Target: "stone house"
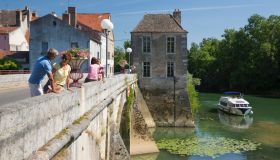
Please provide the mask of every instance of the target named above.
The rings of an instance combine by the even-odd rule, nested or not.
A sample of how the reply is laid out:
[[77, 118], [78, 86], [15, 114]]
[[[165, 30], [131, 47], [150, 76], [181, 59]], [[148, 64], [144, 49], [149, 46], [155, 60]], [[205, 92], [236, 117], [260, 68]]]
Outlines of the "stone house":
[[181, 10], [175, 10], [172, 15], [170, 14], [146, 14], [131, 33], [132, 53], [132, 61], [136, 68], [139, 80], [139, 86], [144, 95], [148, 105], [157, 125], [174, 125], [174, 121], [176, 126], [186, 126], [193, 125], [191, 118], [190, 106], [186, 89], [187, 61], [187, 32], [181, 25]]
[[[30, 65], [34, 64], [36, 60], [39, 56], [44, 55], [49, 48], [56, 48], [59, 52], [67, 50], [71, 48], [85, 48], [89, 49], [90, 57], [96, 57], [101, 59], [101, 65], [105, 65], [106, 43], [105, 35], [102, 30], [100, 24], [101, 20], [106, 18], [110, 18], [110, 14], [106, 13], [96, 14], [87, 14], [77, 13], [75, 7], [68, 7], [68, 12], [63, 14], [62, 17], [57, 17], [54, 13], [46, 15], [42, 17], [36, 19], [31, 22], [30, 33]], [[113, 61], [111, 61], [110, 57], [113, 57], [113, 51], [114, 46], [113, 39], [113, 33], [109, 33], [109, 43], [111, 47], [108, 49], [111, 54], [108, 58], [108, 62], [109, 66], [113, 66]], [[90, 61], [87, 62], [82, 65], [83, 72], [87, 72], [87, 67]], [[59, 61], [58, 57], [55, 61]], [[110, 76], [110, 71], [108, 73]]]
[[24, 7], [26, 8], [22, 10], [16, 9], [18, 10], [0, 10], [0, 49], [7, 51], [15, 52], [16, 51], [29, 51], [29, 26], [31, 18], [31, 13], [27, 7]]

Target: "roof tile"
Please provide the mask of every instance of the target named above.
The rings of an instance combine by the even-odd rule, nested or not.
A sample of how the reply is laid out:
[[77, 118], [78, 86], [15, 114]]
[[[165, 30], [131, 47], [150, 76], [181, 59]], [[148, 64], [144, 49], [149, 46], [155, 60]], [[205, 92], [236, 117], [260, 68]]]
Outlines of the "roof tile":
[[95, 14], [93, 13], [77, 13], [77, 22], [81, 24], [85, 25], [90, 28], [94, 30], [96, 30], [100, 32], [104, 31], [103, 30], [101, 27], [101, 21], [104, 19], [108, 19], [110, 18], [110, 14], [108, 13]]
[[15, 30], [16, 29], [18, 28], [16, 27], [0, 27], [0, 34], [3, 33], [9, 33]]
[[181, 25], [177, 22], [173, 16], [169, 14], [146, 14], [142, 20], [140, 21], [136, 27], [132, 32], [183, 32], [187, 32], [187, 31], [183, 29]]

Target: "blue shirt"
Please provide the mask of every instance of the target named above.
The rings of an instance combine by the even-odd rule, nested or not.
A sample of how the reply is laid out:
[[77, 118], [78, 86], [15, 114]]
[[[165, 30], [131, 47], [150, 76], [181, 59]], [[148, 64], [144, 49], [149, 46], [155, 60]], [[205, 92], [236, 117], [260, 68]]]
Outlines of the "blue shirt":
[[28, 81], [29, 83], [34, 84], [40, 84], [41, 82], [44, 78], [44, 77], [47, 73], [51, 73], [52, 72], [52, 68], [51, 63], [47, 56], [42, 56], [44, 57], [39, 57], [34, 65], [32, 72]]

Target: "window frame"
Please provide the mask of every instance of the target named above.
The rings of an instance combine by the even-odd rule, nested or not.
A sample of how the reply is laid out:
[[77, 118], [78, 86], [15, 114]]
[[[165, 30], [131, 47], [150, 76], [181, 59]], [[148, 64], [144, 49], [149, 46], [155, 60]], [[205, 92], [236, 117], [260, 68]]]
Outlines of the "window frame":
[[[148, 35], [144, 35], [142, 38], [142, 53], [151, 53], [151, 49], [152, 43], [151, 36]], [[147, 41], [147, 38], [149, 38], [149, 43]], [[149, 47], [149, 51], [148, 52], [148, 47]], [[149, 44], [149, 46], [147, 45]]]
[[[176, 36], [166, 36], [166, 52], [167, 54], [176, 54]], [[172, 52], [172, 49], [171, 46], [170, 46], [170, 51], [169, 51], [169, 38], [173, 38], [173, 46], [174, 48], [173, 48], [174, 51]], [[170, 45], [171, 45], [172, 43], [171, 43], [172, 41], [170, 42], [171, 43]]]
[[[79, 48], [79, 46], [78, 42], [71, 42], [70, 45], [71, 48], [75, 48]], [[75, 47], [73, 47], [73, 46], [74, 46]]]
[[[142, 64], [142, 77], [145, 78], [150, 78], [151, 76], [151, 63], [148, 61], [143, 61]], [[145, 76], [146, 74], [145, 75], [146, 71], [145, 73], [145, 67], [149, 67], [149, 76]], [[146, 64], [145, 66], [145, 63], [150, 63], [148, 65]]]
[[[49, 48], [49, 46], [48, 42], [44, 41], [42, 41], [41, 44], [41, 55], [46, 55]], [[45, 44], [47, 47], [44, 47]], [[46, 50], [43, 49], [47, 48], [46, 49]]]
[[[166, 66], [166, 76], [167, 78], [171, 78], [175, 76], [175, 62], [173, 61], [167, 61]], [[173, 64], [173, 74], [171, 77], [169, 74], [169, 65], [170, 63]], [[172, 65], [171, 64], [171, 66], [172, 66]]]

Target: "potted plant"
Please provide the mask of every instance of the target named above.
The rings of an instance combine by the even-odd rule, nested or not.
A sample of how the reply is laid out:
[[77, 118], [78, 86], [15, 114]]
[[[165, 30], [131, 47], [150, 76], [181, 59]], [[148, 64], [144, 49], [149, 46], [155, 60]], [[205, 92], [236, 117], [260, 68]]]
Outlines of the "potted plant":
[[78, 81], [83, 78], [83, 73], [81, 72], [81, 68], [80, 68], [83, 62], [87, 59], [89, 55], [89, 51], [88, 49], [72, 48], [71, 49], [64, 51], [60, 54], [64, 54], [67, 53], [71, 54], [72, 58], [69, 64], [71, 67], [70, 78], [73, 79], [73, 84], [72, 82], [71, 86], [76, 87], [81, 87], [81, 85]]

